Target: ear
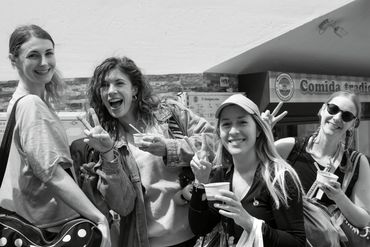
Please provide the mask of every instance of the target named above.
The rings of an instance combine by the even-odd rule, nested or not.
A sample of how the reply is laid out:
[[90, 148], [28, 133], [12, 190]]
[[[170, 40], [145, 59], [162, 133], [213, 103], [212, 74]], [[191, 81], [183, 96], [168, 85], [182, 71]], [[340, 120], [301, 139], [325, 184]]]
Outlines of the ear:
[[358, 128], [360, 124], [360, 122], [359, 118], [356, 118], [354, 124], [354, 128]]
[[138, 87], [136, 86], [132, 86], [132, 94], [133, 96], [137, 96], [138, 92]]
[[8, 57], [10, 61], [13, 68], [16, 66], [16, 58], [13, 54], [9, 54]]
[[256, 139], [257, 138], [259, 138], [261, 134], [261, 130], [259, 129], [257, 129]]

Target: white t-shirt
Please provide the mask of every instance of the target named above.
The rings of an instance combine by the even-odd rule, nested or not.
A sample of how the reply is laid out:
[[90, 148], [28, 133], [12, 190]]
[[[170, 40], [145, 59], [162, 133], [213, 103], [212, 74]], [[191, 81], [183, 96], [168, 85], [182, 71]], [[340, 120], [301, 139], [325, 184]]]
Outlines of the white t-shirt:
[[[54, 172], [57, 165], [62, 165], [64, 168], [71, 167], [72, 161], [70, 155], [68, 142], [66, 134], [61, 122], [55, 112], [52, 111], [41, 98], [35, 95], [27, 95], [18, 102], [16, 113], [16, 123], [6, 171], [0, 191], [0, 206], [17, 213], [32, 223], [42, 228], [54, 226], [61, 224], [73, 218], [78, 217], [78, 214], [53, 194], [48, 187], [44, 184], [52, 178]], [[9, 115], [16, 100], [27, 93], [18, 87], [9, 105], [8, 110]]]

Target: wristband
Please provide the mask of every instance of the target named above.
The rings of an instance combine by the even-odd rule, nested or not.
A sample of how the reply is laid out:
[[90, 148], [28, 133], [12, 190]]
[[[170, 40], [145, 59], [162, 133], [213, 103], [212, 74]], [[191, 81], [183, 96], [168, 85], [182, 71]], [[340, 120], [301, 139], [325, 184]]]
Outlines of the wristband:
[[199, 191], [197, 190], [202, 190], [203, 193], [205, 189], [203, 184], [202, 183], [198, 183], [194, 182], [192, 183], [194, 191], [197, 192]]
[[106, 151], [102, 152], [99, 153], [103, 155], [105, 154], [111, 151], [111, 149], [112, 151], [114, 147], [114, 143], [111, 148]]

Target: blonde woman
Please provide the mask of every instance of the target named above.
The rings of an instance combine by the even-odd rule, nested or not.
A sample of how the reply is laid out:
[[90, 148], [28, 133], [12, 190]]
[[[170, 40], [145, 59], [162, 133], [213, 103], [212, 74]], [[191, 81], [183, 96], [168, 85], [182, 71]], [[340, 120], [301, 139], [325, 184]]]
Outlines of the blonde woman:
[[[222, 168], [218, 168], [209, 180], [212, 164], [194, 157], [190, 165], [195, 175], [195, 181], [190, 206], [189, 217], [190, 225], [194, 233], [198, 235], [203, 235], [211, 231], [216, 224], [221, 221], [230, 246], [237, 243], [241, 237], [250, 234], [255, 227], [259, 233], [265, 246], [273, 246], [290, 247], [305, 246], [305, 233], [303, 215], [302, 197], [303, 191], [300, 182], [296, 173], [278, 154], [275, 148], [270, 127], [261, 119], [259, 109], [251, 100], [240, 94], [236, 94], [230, 97], [221, 104], [216, 113], [218, 119], [217, 130], [222, 146], [219, 150], [219, 160], [215, 163], [222, 162]], [[208, 201], [204, 195], [205, 191], [202, 184], [210, 182], [219, 182], [226, 181], [230, 182], [230, 191], [222, 190], [222, 196], [216, 196], [217, 202]]]

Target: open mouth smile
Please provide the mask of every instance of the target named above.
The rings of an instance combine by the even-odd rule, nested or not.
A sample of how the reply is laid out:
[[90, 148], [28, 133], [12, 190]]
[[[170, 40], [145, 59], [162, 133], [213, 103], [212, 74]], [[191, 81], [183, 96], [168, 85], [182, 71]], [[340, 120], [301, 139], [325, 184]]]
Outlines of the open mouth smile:
[[122, 105], [123, 101], [122, 99], [112, 99], [108, 101], [110, 106], [114, 109], [117, 108], [118, 108]]

